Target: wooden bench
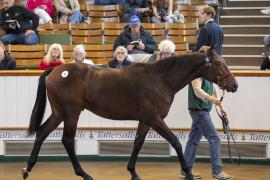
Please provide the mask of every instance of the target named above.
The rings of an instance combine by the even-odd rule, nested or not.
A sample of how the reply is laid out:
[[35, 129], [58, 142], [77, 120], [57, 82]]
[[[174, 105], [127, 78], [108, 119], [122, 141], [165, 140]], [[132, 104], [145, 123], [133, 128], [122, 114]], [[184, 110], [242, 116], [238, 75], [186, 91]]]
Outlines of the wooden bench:
[[16, 65], [18, 69], [36, 69], [41, 61], [45, 55], [46, 45], [8, 45], [8, 49], [6, 49], [7, 52], [11, 54], [11, 55], [16, 61]]

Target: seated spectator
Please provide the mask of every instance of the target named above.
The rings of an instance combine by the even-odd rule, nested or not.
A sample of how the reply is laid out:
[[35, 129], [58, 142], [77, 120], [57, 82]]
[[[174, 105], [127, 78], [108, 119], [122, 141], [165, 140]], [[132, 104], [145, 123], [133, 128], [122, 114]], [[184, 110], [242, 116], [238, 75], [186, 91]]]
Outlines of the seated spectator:
[[126, 47], [131, 58], [131, 61], [138, 62], [146, 62], [148, 59], [154, 52], [157, 48], [157, 45], [152, 35], [141, 26], [141, 22], [138, 16], [135, 15], [130, 18], [129, 24], [125, 27], [123, 32], [119, 35], [115, 41], [113, 49], [115, 50], [118, 46], [122, 46]]
[[151, 56], [148, 61], [147, 63], [153, 63], [168, 57], [175, 55], [175, 49], [176, 47], [174, 43], [170, 40], [163, 40], [159, 43], [158, 48], [159, 51]]
[[[166, 1], [166, 2], [163, 0], [149, 0], [151, 1], [152, 13], [151, 22], [154, 23], [160, 23], [164, 22], [171, 23], [184, 23], [184, 17], [180, 12], [179, 10], [175, 10], [173, 14], [173, 10], [172, 12], [173, 4], [173, 0]], [[165, 6], [165, 4], [167, 1], [167, 6]], [[169, 8], [166, 8], [167, 7]]]
[[1, 28], [5, 31], [6, 34], [1, 37], [1, 39], [5, 45], [8, 44], [22, 44], [31, 45], [38, 44], [38, 36], [36, 32], [39, 24], [39, 18], [36, 14], [24, 7], [23, 6], [15, 5], [15, 0], [3, 0], [4, 4], [4, 7], [1, 11], [0, 24]]
[[97, 5], [113, 5], [120, 4], [124, 2], [124, 0], [94, 0], [94, 4]]
[[263, 55], [262, 53], [264, 59], [261, 65], [261, 70], [263, 70], [270, 69], [270, 36], [268, 35], [266, 36], [265, 36], [263, 40], [264, 44], [264, 50]]
[[51, 17], [53, 16], [54, 12], [52, 0], [27, 0], [26, 5], [27, 8], [35, 13], [39, 16], [39, 24], [43, 24], [52, 23], [52, 19]]
[[0, 70], [15, 70], [16, 68], [16, 63], [14, 59], [7, 53], [6, 54], [5, 49], [2, 48], [4, 47], [2, 42], [0, 41], [1, 42], [0, 49]]
[[73, 63], [80, 63], [78, 62], [92, 65], [94, 65], [93, 61], [86, 59], [85, 60], [86, 54], [86, 52], [83, 46], [84, 45], [76, 45], [73, 50], [73, 61], [74, 59]]
[[132, 62], [128, 60], [128, 55], [127, 50], [126, 48], [122, 46], [118, 46], [115, 51], [114, 54], [114, 59], [108, 63], [108, 67], [113, 68], [121, 68], [126, 66], [132, 64]]
[[40, 70], [46, 70], [46, 69], [60, 65], [64, 63], [63, 54], [63, 50], [61, 45], [56, 43], [51, 45], [46, 55], [45, 54], [43, 61], [42, 59], [38, 68]]
[[270, 7], [266, 7], [268, 8], [263, 9], [260, 11], [261, 13], [266, 15], [270, 15]]
[[150, 11], [150, 4], [149, 0], [125, 0], [124, 7], [124, 14], [123, 19], [125, 23], [128, 23], [131, 16], [136, 15], [137, 15], [141, 20], [143, 16], [149, 16]]
[[54, 0], [54, 4], [56, 8], [56, 10], [60, 13], [60, 17], [59, 22], [60, 24], [71, 23], [82, 23], [84, 20], [84, 18], [80, 11], [80, 5], [78, 1], [79, 0]]

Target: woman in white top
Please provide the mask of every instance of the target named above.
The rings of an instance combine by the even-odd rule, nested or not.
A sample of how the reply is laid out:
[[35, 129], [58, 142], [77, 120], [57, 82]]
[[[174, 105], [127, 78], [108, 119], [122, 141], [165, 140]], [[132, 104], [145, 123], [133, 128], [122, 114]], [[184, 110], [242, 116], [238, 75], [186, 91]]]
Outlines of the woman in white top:
[[93, 61], [85, 59], [86, 55], [86, 52], [83, 46], [84, 45], [76, 45], [73, 50], [73, 59], [74, 61], [72, 62], [77, 63], [79, 62], [87, 64], [94, 65]]

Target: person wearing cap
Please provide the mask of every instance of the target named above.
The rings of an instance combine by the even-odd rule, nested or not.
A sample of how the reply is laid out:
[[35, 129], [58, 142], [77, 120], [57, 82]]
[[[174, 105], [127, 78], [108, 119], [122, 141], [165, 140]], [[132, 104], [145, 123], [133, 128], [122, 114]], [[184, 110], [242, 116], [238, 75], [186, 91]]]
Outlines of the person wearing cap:
[[141, 26], [141, 22], [138, 16], [134, 15], [130, 18], [129, 23], [130, 24], [125, 27], [123, 32], [119, 35], [115, 41], [113, 49], [115, 50], [118, 46], [123, 46], [127, 48], [129, 56], [130, 56], [132, 61], [137, 62], [146, 62], [151, 55], [157, 50], [157, 45], [152, 35]]
[[148, 0], [125, 0], [124, 7], [124, 14], [123, 19], [125, 23], [128, 23], [131, 16], [136, 15], [137, 15], [141, 20], [143, 16], [149, 16], [150, 8], [150, 1]]
[[168, 57], [175, 55], [175, 49], [176, 47], [174, 43], [170, 40], [163, 40], [159, 43], [158, 48], [159, 51], [151, 56], [147, 62], [148, 63], [153, 63]]
[[262, 53], [263, 57], [264, 58], [262, 63], [261, 66], [261, 70], [263, 70], [270, 69], [270, 35], [266, 35], [268, 36], [265, 36], [263, 40], [264, 46], [264, 52]]

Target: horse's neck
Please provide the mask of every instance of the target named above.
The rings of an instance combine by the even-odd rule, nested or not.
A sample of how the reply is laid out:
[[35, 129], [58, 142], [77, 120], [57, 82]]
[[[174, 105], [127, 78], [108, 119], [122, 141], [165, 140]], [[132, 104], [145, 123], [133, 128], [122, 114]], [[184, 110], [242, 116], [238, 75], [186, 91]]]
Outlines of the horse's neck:
[[205, 65], [205, 61], [203, 57], [203, 56], [198, 54], [191, 57], [191, 55], [186, 56], [186, 58], [184, 57], [183, 56], [181, 60], [176, 60], [176, 65], [172, 70], [172, 71], [167, 74], [166, 80], [170, 85], [175, 93], [182, 89], [183, 88], [189, 83], [193, 80], [197, 78], [202, 76], [203, 74], [204, 69]]

